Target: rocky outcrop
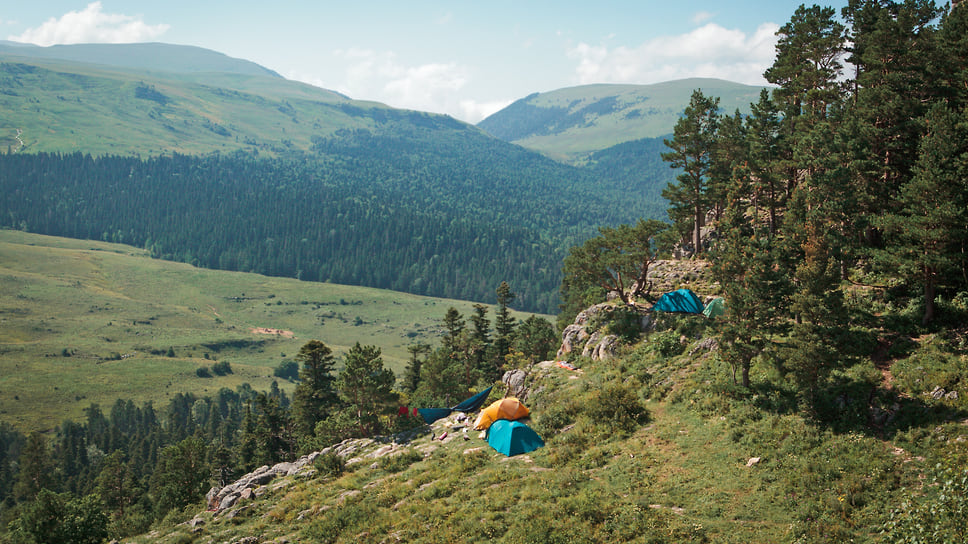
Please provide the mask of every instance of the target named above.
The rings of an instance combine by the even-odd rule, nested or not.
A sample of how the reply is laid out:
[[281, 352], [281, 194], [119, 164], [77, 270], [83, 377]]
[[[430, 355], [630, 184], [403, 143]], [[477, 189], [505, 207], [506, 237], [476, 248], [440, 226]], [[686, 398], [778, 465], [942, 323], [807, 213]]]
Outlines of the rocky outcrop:
[[[556, 355], [556, 360], [565, 360], [571, 352], [580, 352], [583, 357], [588, 357], [594, 360], [606, 360], [614, 356], [620, 342], [617, 336], [608, 334], [600, 329], [608, 319], [608, 315], [616, 308], [615, 304], [603, 303], [592, 306], [581, 312], [576, 317], [574, 323], [566, 327], [562, 334], [562, 343]], [[642, 315], [640, 325], [644, 331], [650, 326], [651, 321], [648, 315]]]
[[260, 496], [268, 490], [267, 484], [278, 477], [285, 476], [295, 476], [310, 477], [314, 475], [316, 471], [311, 464], [322, 452], [315, 452], [309, 455], [304, 456], [292, 462], [284, 462], [271, 466], [263, 466], [248, 474], [233, 483], [221, 488], [213, 487], [206, 496], [208, 509], [216, 512], [220, 512], [233, 506], [241, 499], [250, 499], [255, 496]]
[[578, 314], [573, 323], [565, 328], [562, 334], [562, 343], [555, 357], [559, 360], [567, 358], [568, 354], [580, 350], [583, 356], [591, 356], [594, 352], [602, 353], [596, 349], [602, 340], [602, 335], [596, 331], [606, 314], [614, 308], [614, 304], [602, 303], [590, 307]]
[[527, 382], [528, 373], [523, 370], [510, 370], [505, 372], [502, 378], [502, 382], [507, 386], [507, 396], [515, 397], [522, 402], [526, 402], [529, 393], [529, 389], [526, 382]]

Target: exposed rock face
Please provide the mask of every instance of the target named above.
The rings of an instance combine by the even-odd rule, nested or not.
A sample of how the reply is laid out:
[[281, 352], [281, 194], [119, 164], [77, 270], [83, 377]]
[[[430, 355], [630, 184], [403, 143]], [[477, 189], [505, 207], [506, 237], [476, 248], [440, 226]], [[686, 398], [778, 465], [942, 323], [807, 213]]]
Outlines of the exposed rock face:
[[[556, 359], [562, 359], [566, 358], [568, 353], [581, 349], [584, 355], [587, 349], [593, 334], [592, 326], [593, 322], [598, 320], [612, 305], [605, 303], [592, 306], [581, 312], [576, 317], [574, 323], [566, 327], [562, 334], [562, 344], [557, 353]], [[599, 337], [596, 342], [600, 340]]]
[[253, 490], [263, 487], [277, 477], [301, 474], [307, 476], [316, 471], [311, 464], [321, 452], [315, 452], [309, 455], [304, 456], [293, 462], [282, 462], [271, 467], [263, 466], [244, 476], [235, 482], [220, 489], [212, 488], [206, 496], [208, 509], [220, 512], [231, 507], [241, 499], [250, 499], [255, 494], [260, 494]]
[[[605, 316], [616, 307], [612, 304], [605, 303], [591, 306], [577, 315], [574, 323], [566, 327], [562, 334], [562, 343], [555, 359], [562, 360], [570, 353], [581, 350], [581, 355], [596, 360], [605, 360], [614, 356], [619, 344], [619, 338], [597, 329]], [[643, 315], [641, 321], [641, 325], [644, 331], [652, 324], [648, 315]]]
[[526, 380], [529, 375], [523, 370], [511, 370], [504, 373], [501, 381], [506, 384], [508, 391], [507, 395], [517, 398], [523, 403], [527, 400], [529, 389], [526, 384]]

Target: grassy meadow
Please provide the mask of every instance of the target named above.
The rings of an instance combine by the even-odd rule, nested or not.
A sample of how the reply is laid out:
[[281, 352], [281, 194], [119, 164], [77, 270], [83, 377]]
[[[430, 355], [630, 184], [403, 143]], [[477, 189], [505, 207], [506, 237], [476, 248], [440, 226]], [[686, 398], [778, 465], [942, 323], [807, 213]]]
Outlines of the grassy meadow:
[[[375, 289], [309, 282], [241, 273], [208, 270], [150, 258], [144, 250], [123, 245], [50, 237], [0, 229], [0, 417], [24, 431], [51, 428], [67, 418], [78, 418], [92, 402], [108, 408], [118, 397], [164, 405], [169, 397], [180, 392], [209, 393], [247, 383], [257, 390], [269, 389], [275, 369], [282, 361], [293, 358], [303, 344], [312, 339], [323, 341], [339, 355], [357, 342], [380, 347], [386, 364], [401, 376], [408, 356], [407, 345], [419, 342], [437, 344], [441, 318], [451, 305], [466, 316], [472, 314], [472, 302], [437, 299]], [[222, 361], [231, 363], [232, 374], [201, 379], [195, 371]], [[293, 384], [279, 383], [286, 390]]]

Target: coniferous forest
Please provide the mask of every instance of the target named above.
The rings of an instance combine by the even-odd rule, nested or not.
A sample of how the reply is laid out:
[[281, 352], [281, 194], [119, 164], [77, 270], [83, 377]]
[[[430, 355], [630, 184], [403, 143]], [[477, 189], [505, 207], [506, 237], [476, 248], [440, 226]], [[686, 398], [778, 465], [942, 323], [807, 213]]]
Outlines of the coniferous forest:
[[606, 177], [560, 164], [477, 133], [443, 141], [421, 128], [393, 128], [377, 134], [349, 130], [329, 139], [316, 138], [312, 153], [276, 159], [253, 158], [246, 155], [195, 157], [181, 155], [143, 159], [128, 157], [92, 157], [82, 154], [0, 154], [0, 222], [7, 227], [51, 235], [125, 243], [149, 249], [153, 256], [211, 268], [391, 289], [410, 293], [493, 303], [495, 277], [516, 285], [519, 309], [551, 313], [557, 308], [561, 260], [568, 246], [586, 237], [595, 225], [629, 221], [639, 216], [664, 213], [655, 187], [650, 198], [628, 200], [629, 191], [657, 184], [648, 176]]
[[[83, 422], [66, 422], [49, 435], [0, 428], [0, 509], [9, 540], [95, 542], [145, 531], [151, 523], [200, 500], [209, 487], [261, 464], [285, 460], [341, 440], [402, 430], [412, 423], [393, 417], [402, 394], [415, 404], [443, 406], [496, 382], [505, 368], [527, 368], [555, 352], [559, 331], [540, 318], [515, 323], [507, 314], [508, 305], [549, 310], [560, 285], [566, 324], [581, 308], [604, 301], [607, 290], [621, 289], [622, 312], [633, 306], [623, 290], [642, 296], [649, 262], [677, 248], [708, 262], [726, 309], [722, 321], [686, 321], [657, 333], [595, 374], [589, 360], [587, 378], [575, 396], [549, 391], [536, 424], [554, 450], [544, 458], [571, 493], [539, 512], [563, 514], [528, 534], [598, 536], [662, 542], [671, 526], [677, 542], [709, 542], [703, 527], [651, 512], [654, 504], [633, 501], [645, 468], [607, 446], [645, 427], [653, 398], [702, 429], [722, 426], [731, 446], [773, 451], [761, 476], [752, 457], [742, 477], [762, 483], [742, 500], [777, 493], [778, 507], [795, 511], [785, 535], [790, 541], [963, 542], [965, 534], [966, 450], [935, 429], [966, 417], [965, 396], [930, 400], [923, 389], [939, 375], [948, 391], [965, 391], [968, 298], [968, 6], [939, 9], [932, 1], [851, 0], [842, 13], [819, 6], [801, 6], [780, 30], [775, 62], [764, 75], [777, 88], [763, 93], [748, 117], [720, 111], [717, 99], [697, 89], [661, 155], [678, 176], [664, 191], [671, 225], [656, 221], [604, 228], [588, 241], [589, 225], [612, 225], [652, 216], [651, 204], [628, 206], [630, 187], [616, 192], [555, 163], [516, 163], [510, 147], [492, 160], [422, 139], [419, 131], [403, 136], [353, 132], [316, 142], [312, 156], [266, 160], [247, 157], [92, 158], [84, 155], [5, 155], [0, 160], [3, 225], [57, 235], [125, 242], [149, 248], [154, 255], [208, 266], [497, 302], [493, 325], [483, 304], [470, 317], [447, 311], [441, 346], [414, 345], [405, 377], [384, 368], [378, 348], [356, 344], [338, 363], [325, 343], [310, 340], [296, 357], [301, 366], [278, 371], [298, 382], [291, 399], [281, 391], [223, 390], [208, 399], [182, 395], [163, 408], [120, 399], [108, 412], [91, 405]], [[940, 481], [917, 490], [901, 486], [913, 454], [864, 451], [859, 445], [895, 439], [933, 455]], [[636, 455], [658, 466], [659, 446], [678, 443], [687, 423], [679, 420], [666, 437], [638, 436]], [[672, 371], [662, 367], [702, 336], [715, 339], [715, 356], [691, 359]], [[586, 474], [611, 463], [621, 467], [621, 494], [605, 495]], [[638, 314], [610, 330], [638, 343]], [[405, 501], [394, 497], [372, 509], [364, 524]], [[880, 464], [838, 471], [866, 455]], [[731, 523], [766, 526], [753, 512]], [[702, 489], [704, 500], [719, 501], [720, 490]], [[453, 466], [486, 462], [464, 454]], [[602, 513], [614, 501], [627, 510]], [[841, 449], [820, 451], [826, 438]]]

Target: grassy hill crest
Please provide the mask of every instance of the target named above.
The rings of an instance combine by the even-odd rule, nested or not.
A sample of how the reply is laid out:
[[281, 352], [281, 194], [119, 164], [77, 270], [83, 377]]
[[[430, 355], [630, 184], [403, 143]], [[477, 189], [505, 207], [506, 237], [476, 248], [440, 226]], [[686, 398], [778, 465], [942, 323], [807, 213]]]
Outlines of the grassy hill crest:
[[109, 154], [150, 156], [169, 153], [196, 154], [244, 152], [273, 155], [310, 148], [312, 136], [327, 137], [342, 129], [373, 128], [390, 108], [373, 102], [354, 101], [338, 93], [285, 79], [259, 65], [200, 48], [162, 44], [128, 44], [124, 45], [59, 46], [48, 48], [0, 45], [0, 107], [6, 112], [0, 122], [0, 146], [14, 152], [82, 152], [97, 155]]
[[700, 89], [707, 96], [721, 97], [721, 109], [730, 115], [736, 108], [748, 113], [750, 103], [756, 102], [761, 88], [716, 79], [694, 78], [647, 85], [600, 84], [572, 87], [544, 93], [535, 93], [519, 100], [480, 122], [478, 126], [497, 137], [559, 159], [575, 161], [589, 154], [626, 142], [671, 134], [672, 129], [689, 100], [693, 90]]

